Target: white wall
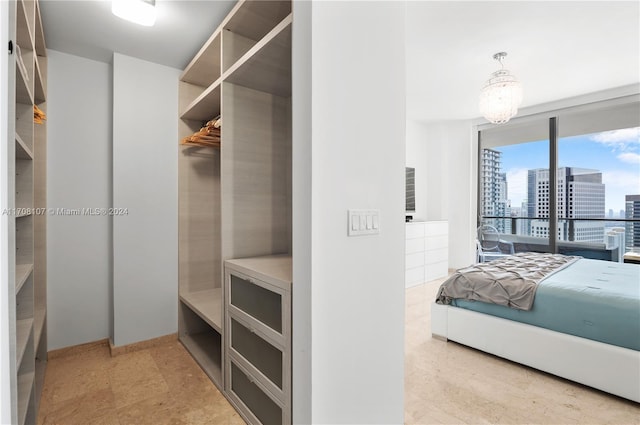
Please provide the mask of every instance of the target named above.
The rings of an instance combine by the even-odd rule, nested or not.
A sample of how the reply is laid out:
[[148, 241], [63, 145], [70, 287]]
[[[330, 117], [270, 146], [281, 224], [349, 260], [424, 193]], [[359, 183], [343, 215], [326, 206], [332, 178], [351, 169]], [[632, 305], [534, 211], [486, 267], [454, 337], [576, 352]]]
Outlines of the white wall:
[[477, 144], [473, 134], [473, 127], [470, 121], [453, 121], [426, 124], [427, 140], [426, 144], [427, 164], [427, 220], [449, 220], [449, 268], [461, 268], [474, 262], [476, 218], [476, 196]]
[[[111, 89], [109, 64], [86, 59], [52, 50], [48, 50], [47, 140], [48, 144], [47, 185], [48, 206], [54, 208], [88, 208], [109, 207], [110, 177], [111, 123], [110, 96]], [[51, 215], [47, 217], [47, 260], [48, 350], [107, 338], [109, 333], [110, 311], [110, 285], [109, 218], [104, 216]]]
[[[293, 202], [295, 226], [311, 224], [311, 234], [294, 227], [294, 257], [306, 263], [294, 269], [294, 366], [293, 370], [294, 422], [335, 423], [402, 423], [404, 415], [404, 217], [405, 109], [404, 2], [299, 2], [294, 9], [294, 39], [302, 35], [299, 45], [294, 46], [294, 160], [310, 166], [305, 171], [294, 161], [294, 191], [307, 188], [311, 198], [295, 196]], [[347, 212], [349, 208], [380, 209], [381, 227], [379, 236], [347, 237]], [[312, 332], [310, 339], [301, 334], [297, 324]], [[299, 368], [306, 362], [311, 364], [311, 375]], [[311, 307], [307, 312], [296, 307], [299, 303]], [[312, 83], [311, 92], [303, 86], [305, 80]], [[311, 68], [303, 63], [310, 58]], [[309, 51], [301, 52], [305, 44]]]
[[471, 121], [456, 121], [429, 123], [407, 120], [407, 131], [406, 164], [416, 168], [416, 213], [413, 220], [448, 220], [450, 225], [449, 240], [449, 268], [458, 268], [466, 266], [474, 261], [475, 237], [477, 149]]
[[413, 215], [413, 221], [425, 221], [427, 218], [427, 208], [428, 202], [427, 189], [429, 170], [427, 163], [427, 144], [428, 140], [427, 125], [421, 122], [411, 120], [407, 120], [406, 127], [406, 166], [415, 168], [416, 211]]
[[[10, 337], [9, 326], [10, 316], [9, 307], [10, 299], [8, 290], [10, 281], [9, 272], [8, 239], [9, 235], [8, 224], [8, 215], [2, 214], [0, 218], [0, 280], [0, 423], [8, 423], [12, 422], [11, 393], [11, 380]], [[8, 147], [9, 124], [8, 117], [9, 96], [3, 95], [8, 92], [8, 73], [9, 55], [1, 55], [0, 60], [0, 93], [4, 93], [0, 100], [0, 159], [0, 209], [8, 208], [8, 178], [9, 173], [7, 169], [9, 156]], [[9, 38], [9, 2], [0, 2], [0, 46], [7, 46]]]
[[128, 209], [128, 215], [113, 216], [113, 258], [114, 345], [121, 346], [177, 332], [177, 257], [177, 156], [178, 148], [177, 131], [179, 70], [114, 53], [113, 62], [113, 207]]

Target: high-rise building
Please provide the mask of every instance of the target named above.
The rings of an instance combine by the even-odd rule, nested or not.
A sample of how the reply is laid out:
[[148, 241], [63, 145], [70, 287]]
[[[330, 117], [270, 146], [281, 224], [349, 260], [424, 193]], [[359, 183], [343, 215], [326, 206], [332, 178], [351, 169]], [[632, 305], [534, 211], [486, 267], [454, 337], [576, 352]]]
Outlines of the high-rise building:
[[[597, 222], [570, 220], [565, 219], [578, 219], [603, 218], [605, 209], [605, 186], [602, 182], [602, 173], [597, 170], [569, 167], [558, 168], [557, 179], [557, 198], [558, 240], [597, 242], [602, 242], [604, 237], [604, 222]], [[550, 207], [549, 169], [534, 169], [528, 171], [528, 213], [530, 217], [549, 218]], [[537, 219], [531, 221], [530, 234], [534, 236], [547, 238], [549, 234], [549, 225], [548, 220]]]
[[[501, 172], [501, 152], [490, 149], [483, 149], [481, 166], [482, 172], [481, 188], [482, 192], [482, 199], [481, 212], [482, 216], [507, 217], [511, 217], [510, 205], [508, 199], [508, 188], [507, 184], [506, 173]], [[492, 219], [485, 222], [492, 225], [501, 233], [511, 233], [511, 219]]]
[[[640, 222], [627, 222], [625, 226], [626, 231], [625, 234], [626, 251], [640, 252]], [[625, 195], [625, 219], [640, 219], [640, 195]]]
[[[521, 235], [530, 235], [530, 225], [529, 220], [522, 219], [517, 221], [517, 230], [516, 234]], [[521, 205], [519, 217], [528, 217], [528, 200], [523, 200]]]

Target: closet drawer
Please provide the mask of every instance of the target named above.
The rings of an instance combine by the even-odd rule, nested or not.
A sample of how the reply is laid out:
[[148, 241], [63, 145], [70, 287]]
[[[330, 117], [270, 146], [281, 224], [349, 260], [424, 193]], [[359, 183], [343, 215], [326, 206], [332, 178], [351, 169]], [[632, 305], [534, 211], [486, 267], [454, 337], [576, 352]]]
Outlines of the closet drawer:
[[228, 395], [231, 400], [238, 408], [246, 416], [250, 423], [259, 423], [267, 425], [284, 424], [290, 424], [290, 417], [279, 402], [256, 380], [247, 371], [242, 369], [232, 358], [229, 363], [230, 369], [228, 373], [229, 379], [229, 388]]
[[281, 392], [283, 388], [283, 364], [284, 356], [282, 351], [282, 347], [277, 347], [272, 344], [259, 335], [259, 331], [253, 328], [247, 323], [242, 323], [242, 320], [231, 315], [230, 322], [230, 346], [233, 353], [239, 355], [243, 358], [260, 373]]
[[423, 253], [422, 252], [418, 252], [418, 253], [407, 254], [406, 257], [405, 264], [405, 268], [406, 270], [410, 269], [424, 265], [424, 261], [425, 257]]
[[424, 223], [408, 223], [405, 225], [406, 239], [413, 239], [420, 238], [424, 237], [425, 233], [425, 227]]
[[424, 263], [425, 265], [442, 262], [446, 262], [448, 259], [448, 248], [440, 248], [442, 249], [437, 249], [425, 251], [424, 256]]
[[405, 253], [408, 254], [420, 252], [423, 252], [425, 248], [425, 242], [424, 238], [420, 238], [416, 239], [409, 239], [405, 241]]
[[444, 221], [435, 221], [431, 222], [425, 222], [425, 236], [448, 235], [448, 222]]
[[231, 306], [235, 307], [245, 313], [254, 318], [279, 334], [283, 334], [283, 294], [276, 290], [268, 289], [270, 285], [255, 279], [244, 276], [239, 273], [233, 272], [229, 277], [229, 301]]
[[425, 250], [431, 250], [443, 248], [448, 248], [448, 235], [440, 235], [438, 236], [434, 236], [425, 238]]

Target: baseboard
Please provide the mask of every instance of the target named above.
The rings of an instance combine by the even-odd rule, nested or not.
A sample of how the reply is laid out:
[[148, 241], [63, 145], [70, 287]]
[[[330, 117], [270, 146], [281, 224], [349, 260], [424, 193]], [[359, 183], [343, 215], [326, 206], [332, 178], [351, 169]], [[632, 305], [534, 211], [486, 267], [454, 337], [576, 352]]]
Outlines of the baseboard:
[[60, 349], [52, 350], [47, 353], [47, 358], [48, 360], [80, 354], [100, 346], [109, 346], [109, 338], [99, 340], [95, 341], [72, 346], [66, 347]]
[[168, 343], [173, 341], [177, 341], [178, 337], [177, 333], [167, 335], [122, 346], [114, 346], [111, 340], [108, 341], [111, 355], [111, 357], [115, 357], [124, 354], [138, 351], [150, 348]]

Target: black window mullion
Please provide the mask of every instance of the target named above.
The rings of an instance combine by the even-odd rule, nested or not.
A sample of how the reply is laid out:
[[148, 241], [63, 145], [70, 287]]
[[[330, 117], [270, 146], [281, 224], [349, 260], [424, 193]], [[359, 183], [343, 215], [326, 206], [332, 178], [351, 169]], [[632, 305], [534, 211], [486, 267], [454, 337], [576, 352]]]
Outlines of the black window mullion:
[[557, 204], [557, 186], [558, 178], [557, 174], [558, 168], [557, 155], [558, 151], [557, 146], [558, 124], [558, 117], [551, 117], [549, 120], [549, 193], [549, 235], [548, 241], [550, 253], [558, 253], [557, 241], [558, 237], [557, 232], [558, 227]]

